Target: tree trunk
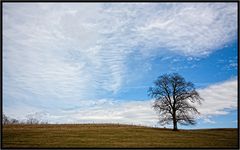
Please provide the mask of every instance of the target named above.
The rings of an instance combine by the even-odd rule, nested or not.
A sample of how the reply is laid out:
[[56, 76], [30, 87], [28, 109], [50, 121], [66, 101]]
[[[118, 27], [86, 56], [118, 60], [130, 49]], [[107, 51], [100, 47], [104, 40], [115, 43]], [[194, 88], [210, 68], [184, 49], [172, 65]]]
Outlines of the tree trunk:
[[178, 131], [177, 126], [176, 113], [174, 109], [173, 112], [173, 131], [177, 131], [177, 129]]
[[177, 127], [177, 122], [174, 118], [173, 123], [173, 131], [177, 131], [178, 130]]

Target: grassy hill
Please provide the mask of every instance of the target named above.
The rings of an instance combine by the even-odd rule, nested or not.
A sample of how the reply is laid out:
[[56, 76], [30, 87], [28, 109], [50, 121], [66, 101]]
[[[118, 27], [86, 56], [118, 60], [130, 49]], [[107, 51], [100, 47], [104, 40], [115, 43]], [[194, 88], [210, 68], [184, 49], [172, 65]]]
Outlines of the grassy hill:
[[202, 148], [237, 148], [238, 144], [238, 129], [212, 129], [190, 130], [182, 130], [175, 132], [169, 129], [150, 128], [146, 127], [126, 125], [97, 124], [71, 125], [4, 125], [2, 133], [2, 142], [4, 148], [19, 147], [25, 148], [29, 147], [34, 148], [45, 147], [52, 148], [56, 147], [61, 148], [87, 147], [110, 148], [122, 148], [126, 147], [131, 148], [174, 148], [172, 147], [181, 148], [195, 148], [193, 147]]

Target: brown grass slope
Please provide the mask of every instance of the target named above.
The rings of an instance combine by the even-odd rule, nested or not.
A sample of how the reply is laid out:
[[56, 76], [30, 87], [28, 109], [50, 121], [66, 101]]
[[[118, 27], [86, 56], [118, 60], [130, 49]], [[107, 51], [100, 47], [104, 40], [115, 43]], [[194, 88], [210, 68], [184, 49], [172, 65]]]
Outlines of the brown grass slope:
[[138, 126], [122, 125], [100, 124], [85, 124], [83, 125], [4, 125], [3, 127], [2, 136], [3, 148], [12, 148], [16, 147], [27, 148], [29, 147], [34, 148], [72, 148], [76, 147], [80, 148], [83, 147], [96, 148], [94, 147], [103, 148], [156, 148], [195, 148], [193, 147], [202, 148], [237, 148], [238, 144], [238, 129], [212, 129], [190, 130], [182, 130], [175, 132], [168, 129], [151, 128]]

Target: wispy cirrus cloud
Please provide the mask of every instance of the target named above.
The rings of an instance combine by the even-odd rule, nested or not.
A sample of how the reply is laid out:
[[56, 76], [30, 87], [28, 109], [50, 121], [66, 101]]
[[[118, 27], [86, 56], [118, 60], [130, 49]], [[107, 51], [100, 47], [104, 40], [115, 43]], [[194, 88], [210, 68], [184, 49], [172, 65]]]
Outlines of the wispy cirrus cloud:
[[[229, 3], [210, 4], [206, 3], [202, 4], [149, 4], [145, 3], [141, 4], [57, 4], [39, 4], [4, 4], [3, 17], [3, 39], [4, 69], [8, 76], [22, 82], [33, 89], [49, 90], [49, 93], [61, 93], [73, 91], [75, 89], [84, 91], [88, 89], [97, 89], [100, 87], [107, 91], [117, 91], [122, 85], [128, 71], [125, 64], [137, 47], [140, 52], [135, 52], [139, 58], [148, 55], [156, 55], [165, 49], [182, 54], [196, 56], [200, 56], [208, 54], [230, 42], [236, 35], [237, 26], [236, 17], [236, 5]], [[58, 88], [50, 92], [56, 85]]]
[[236, 5], [215, 4], [208, 4], [204, 3], [196, 4], [190, 4], [186, 3], [181, 5], [175, 4], [166, 4], [165, 8], [157, 12], [158, 17], [156, 17], [148, 22], [143, 26], [138, 27], [137, 29], [149, 44], [158, 47], [163, 48], [167, 48], [171, 51], [184, 54], [190, 56], [202, 56], [207, 55], [211, 53], [215, 50], [225, 46], [227, 44], [233, 39], [236, 38], [236, 16]]

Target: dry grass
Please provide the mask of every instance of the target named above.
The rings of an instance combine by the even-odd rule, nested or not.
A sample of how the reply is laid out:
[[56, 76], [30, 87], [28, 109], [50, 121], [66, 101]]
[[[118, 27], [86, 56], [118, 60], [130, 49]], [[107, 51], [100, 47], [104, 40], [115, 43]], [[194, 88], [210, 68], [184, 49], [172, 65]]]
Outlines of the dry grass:
[[3, 148], [29, 148], [27, 147], [36, 148], [72, 148], [76, 147], [81, 148], [96, 148], [125, 148], [123, 147], [132, 148], [195, 148], [193, 147], [202, 148], [238, 148], [238, 129], [213, 129], [191, 130], [182, 130], [175, 132], [168, 129], [149, 128], [145, 127], [125, 125], [94, 124], [86, 124], [84, 125], [7, 125], [3, 126]]

